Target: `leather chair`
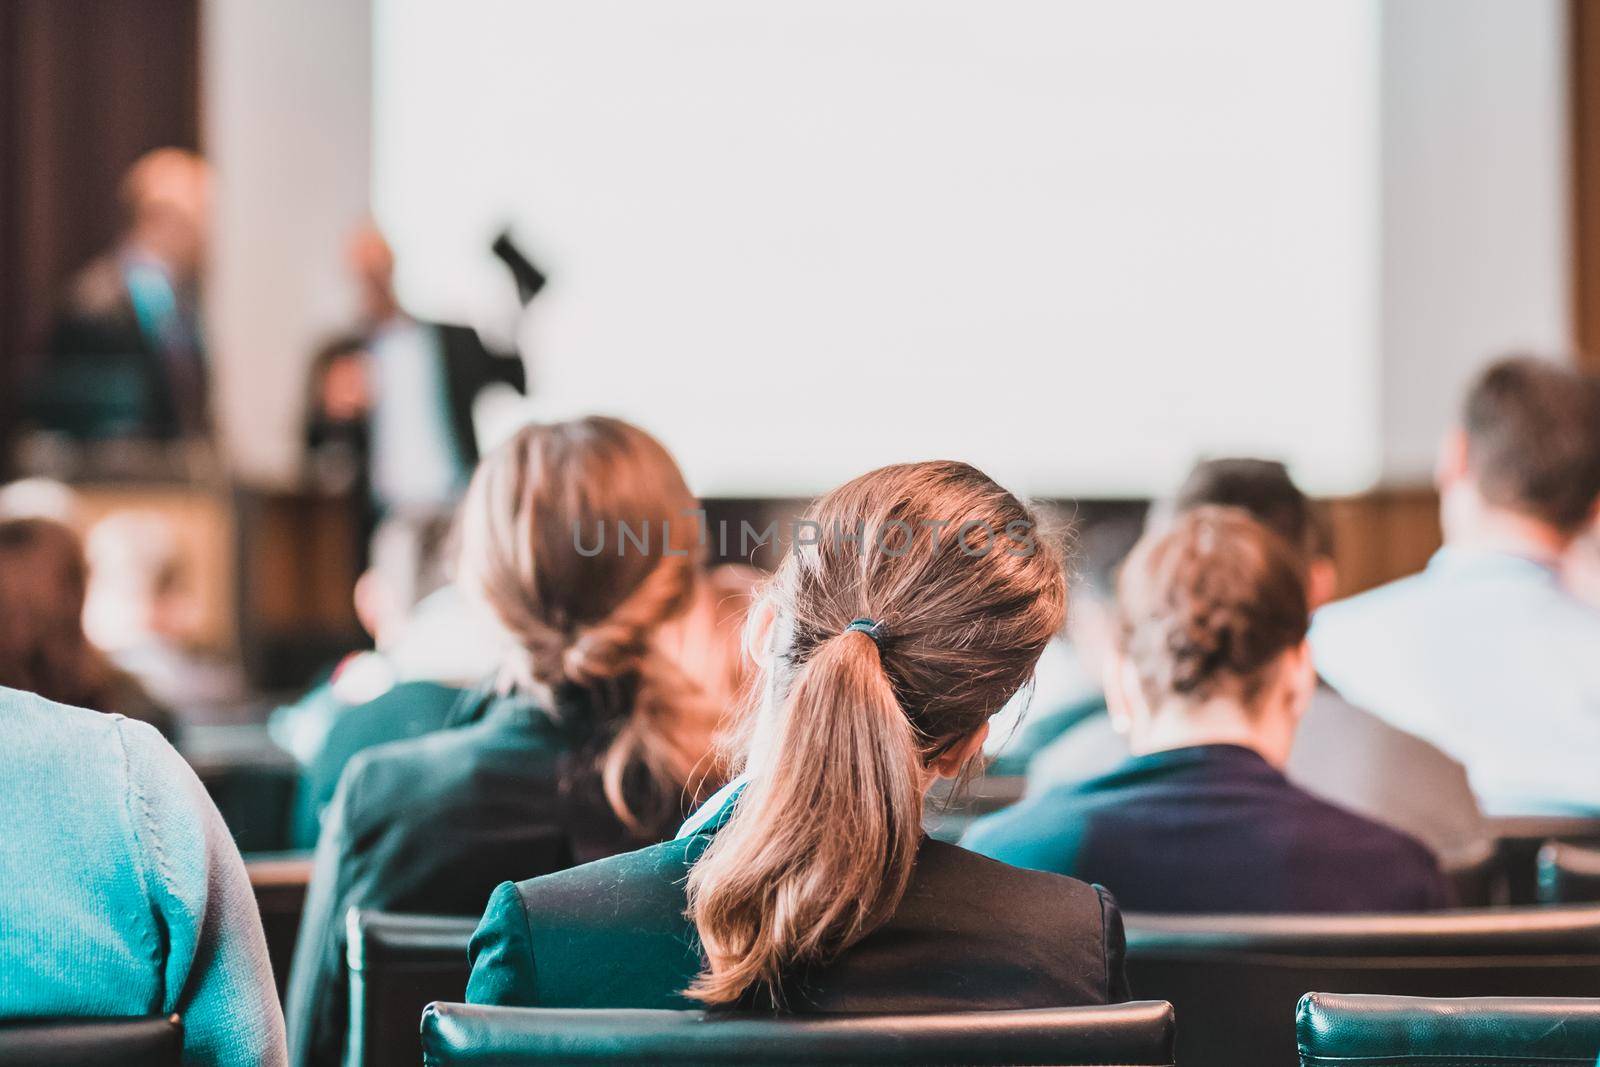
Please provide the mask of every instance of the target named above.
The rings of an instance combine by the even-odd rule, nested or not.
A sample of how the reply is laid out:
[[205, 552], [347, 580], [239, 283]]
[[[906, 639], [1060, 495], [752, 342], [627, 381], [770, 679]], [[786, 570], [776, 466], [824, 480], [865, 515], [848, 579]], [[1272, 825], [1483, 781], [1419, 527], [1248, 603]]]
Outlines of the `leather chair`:
[[1537, 860], [1537, 891], [1539, 902], [1545, 904], [1567, 904], [1600, 902], [1600, 849], [1549, 841], [1540, 850]]
[[1177, 1053], [1185, 1067], [1278, 1067], [1292, 1055], [1294, 1007], [1305, 992], [1331, 989], [1354, 993], [1449, 997], [1528, 995], [1600, 996], [1600, 907], [1487, 909], [1423, 914], [1256, 916], [1127, 916], [1128, 972], [1134, 996], [1171, 1001], [1183, 1021]]
[[1507, 902], [1513, 905], [1537, 903], [1537, 854], [1545, 844], [1552, 841], [1596, 845], [1600, 845], [1600, 819], [1562, 816], [1535, 816], [1531, 817], [1498, 817], [1485, 820], [1486, 831], [1496, 843], [1498, 858], [1508, 890]]
[[1301, 1000], [1296, 1016], [1301, 1067], [1365, 1064], [1375, 1067], [1439, 1067], [1450, 1064], [1493, 1064], [1497, 1067], [1593, 1067], [1600, 1049], [1600, 1000], [1561, 998], [1489, 998], [1445, 999], [1312, 993]]
[[1456, 906], [1467, 908], [1486, 907], [1500, 903], [1504, 900], [1503, 874], [1494, 842], [1486, 840], [1480, 842], [1473, 848], [1453, 856], [1443, 863], [1444, 872], [1451, 885]]
[[383, 1066], [419, 1061], [418, 1023], [424, 1008], [434, 1000], [464, 1000], [469, 973], [467, 946], [478, 919], [388, 913], [352, 909], [348, 917], [348, 969], [350, 984], [350, 1022], [346, 1064]]
[[1108, 1064], [1169, 1067], [1173, 1064], [1174, 1014], [1170, 1004], [1134, 1003], [1113, 1006], [918, 1015], [783, 1016], [681, 1011], [492, 1008], [455, 1004], [430, 1004], [422, 1020], [424, 1062], [432, 1067], [463, 1065], [582, 1064], [809, 1065], [825, 1064], [922, 1065], [1047, 1064], [1068, 1067]]
[[183, 1029], [178, 1016], [156, 1016], [139, 1018], [44, 1020], [0, 1023], [0, 1067], [176, 1067], [181, 1062]]
[[246, 860], [246, 867], [262, 921], [270, 960], [281, 1001], [286, 991], [288, 975], [297, 939], [313, 862], [309, 853], [254, 854]]

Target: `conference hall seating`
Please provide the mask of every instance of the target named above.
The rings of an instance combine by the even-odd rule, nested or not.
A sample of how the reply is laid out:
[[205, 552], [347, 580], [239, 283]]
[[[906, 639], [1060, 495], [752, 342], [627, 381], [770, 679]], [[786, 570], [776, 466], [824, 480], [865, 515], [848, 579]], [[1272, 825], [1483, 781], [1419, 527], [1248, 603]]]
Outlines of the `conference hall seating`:
[[431, 1067], [466, 1067], [470, 1065], [609, 1064], [767, 1067], [828, 1064], [923, 1065], [1052, 1064], [1061, 1067], [1173, 1067], [1174, 1017], [1170, 1004], [1136, 1003], [1113, 1006], [918, 1015], [784, 1016], [686, 1011], [535, 1009], [495, 1008], [443, 1003], [430, 1005], [422, 1021], [423, 1061]]
[[1293, 1045], [1295, 1008], [1304, 993], [1318, 990], [1427, 997], [1600, 996], [1600, 907], [1478, 909], [1426, 914], [1235, 916], [1126, 915], [1129, 977], [1134, 997], [1171, 1002], [1182, 1021], [1177, 1054], [1185, 1067], [1265, 1067], [1282, 1064]]
[[350, 985], [350, 1020], [346, 1064], [350, 1067], [418, 1062], [419, 1053], [418, 1021], [429, 1002], [464, 1000], [469, 972], [467, 944], [478, 922], [473, 918], [396, 914], [353, 908], [348, 917], [348, 970]]
[[1543, 846], [1551, 841], [1600, 846], [1600, 819], [1558, 816], [1502, 817], [1486, 820], [1486, 828], [1496, 847], [1506, 886], [1505, 902], [1516, 905], [1538, 903], [1537, 855]]
[[257, 853], [246, 858], [246, 868], [262, 920], [269, 955], [280, 999], [285, 992], [312, 868], [310, 853]]
[[0, 1023], [0, 1067], [177, 1067], [181, 1061], [183, 1030], [178, 1016], [153, 1016], [140, 1018], [76, 1020], [47, 1020]]
[[1377, 1067], [1447, 1067], [1483, 1064], [1498, 1067], [1594, 1067], [1600, 1045], [1600, 999], [1514, 997], [1454, 999], [1312, 993], [1303, 998], [1296, 1013], [1300, 1067], [1348, 1067], [1357, 1063]]
[[1600, 849], [1558, 842], [1548, 842], [1539, 851], [1537, 863], [1537, 881], [1539, 902], [1545, 904], [1568, 904], [1600, 902]]

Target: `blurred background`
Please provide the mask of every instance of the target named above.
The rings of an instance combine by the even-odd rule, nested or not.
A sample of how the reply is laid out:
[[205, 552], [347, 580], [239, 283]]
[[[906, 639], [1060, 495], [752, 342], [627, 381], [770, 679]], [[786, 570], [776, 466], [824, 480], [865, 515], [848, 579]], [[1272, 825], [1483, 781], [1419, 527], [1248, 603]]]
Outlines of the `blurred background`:
[[49, 515], [80, 532], [89, 558], [84, 624], [92, 641], [175, 715], [194, 758], [225, 749], [354, 651], [402, 641], [394, 629], [437, 587], [450, 506], [474, 457], [522, 420], [604, 410], [646, 426], [674, 451], [715, 520], [766, 522], [847, 476], [889, 461], [957, 455], [1088, 523], [1136, 512], [1202, 455], [1277, 457], [1330, 505], [1345, 593], [1418, 569], [1440, 540], [1430, 465], [1466, 380], [1505, 350], [1600, 352], [1600, 14], [1580, 0], [1252, 0], [1096, 2], [563, 2], [360, 0], [6, 0], [0, 17], [0, 473], [7, 515]]

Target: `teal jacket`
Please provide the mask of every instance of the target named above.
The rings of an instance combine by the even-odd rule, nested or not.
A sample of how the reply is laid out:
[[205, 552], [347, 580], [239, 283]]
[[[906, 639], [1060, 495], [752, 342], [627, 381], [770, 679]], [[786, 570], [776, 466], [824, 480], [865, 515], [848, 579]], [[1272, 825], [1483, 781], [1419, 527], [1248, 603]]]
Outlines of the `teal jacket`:
[[[925, 837], [907, 894], [891, 919], [825, 967], [793, 977], [778, 994], [789, 1010], [828, 1012], [925, 1012], [1105, 1004], [1127, 999], [1122, 918], [1108, 893], [1073, 879], [1015, 868]], [[471, 1003], [512, 1006], [681, 1009], [703, 1007], [682, 994], [701, 969], [702, 953], [696, 931], [686, 916], [685, 881], [693, 864], [733, 812], [738, 794], [726, 790], [706, 804], [676, 840], [497, 889], [469, 946], [472, 969], [467, 996]], [[743, 1008], [770, 1006], [770, 991], [754, 990]]]
[[0, 808], [7, 824], [0, 838], [0, 1019], [181, 1014], [184, 1025], [184, 1064], [226, 1067], [277, 1067], [285, 1062], [284, 1032], [259, 915], [241, 858], [221, 818], [194, 773], [153, 727], [117, 716], [54, 704], [32, 695], [0, 687]]

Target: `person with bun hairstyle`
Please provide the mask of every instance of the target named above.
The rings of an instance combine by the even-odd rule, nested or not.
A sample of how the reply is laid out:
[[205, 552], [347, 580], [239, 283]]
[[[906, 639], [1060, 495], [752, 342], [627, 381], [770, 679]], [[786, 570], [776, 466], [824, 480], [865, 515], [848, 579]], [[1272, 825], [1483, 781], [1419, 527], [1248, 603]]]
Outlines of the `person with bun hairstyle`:
[[687, 821], [672, 842], [497, 889], [472, 942], [468, 1000], [479, 1004], [617, 1008], [745, 1008], [813, 1012], [981, 1010], [1107, 1003], [1126, 999], [1121, 915], [1107, 892], [1068, 878], [1019, 870], [925, 836], [924, 794], [940, 777], [955, 777], [981, 751], [989, 719], [1031, 679], [1038, 657], [1063, 622], [1068, 592], [1059, 551], [1035, 530], [1033, 513], [977, 469], [949, 461], [882, 467], [824, 496], [808, 514], [817, 538], [797, 538], [752, 615], [749, 644], [758, 651], [760, 679], [741, 747], [742, 774]]
[[724, 780], [711, 745], [744, 681], [741, 635], [752, 579], [748, 568], [705, 569], [698, 504], [668, 451], [644, 431], [616, 419], [593, 417], [523, 429], [479, 465], [459, 514], [458, 584], [486, 607], [514, 647], [491, 684], [456, 707], [456, 725], [425, 736], [368, 748], [349, 761], [325, 813], [287, 998], [291, 1056], [295, 1064], [341, 1064], [346, 1036], [345, 918], [351, 908], [478, 916], [495, 885], [669, 839], [689, 809]]
[[1115, 647], [1105, 677], [1112, 718], [1129, 740], [1132, 758], [1103, 776], [1053, 787], [973, 826], [962, 844], [1005, 862], [1104, 883], [1131, 911], [1165, 913], [1251, 913], [1420, 911], [1446, 906], [1450, 890], [1433, 854], [1415, 838], [1321, 800], [1283, 776], [1298, 725], [1316, 684], [1306, 637], [1309, 624], [1305, 566], [1289, 543], [1238, 509], [1207, 506], [1179, 514], [1146, 534], [1124, 565], [1119, 581]]

